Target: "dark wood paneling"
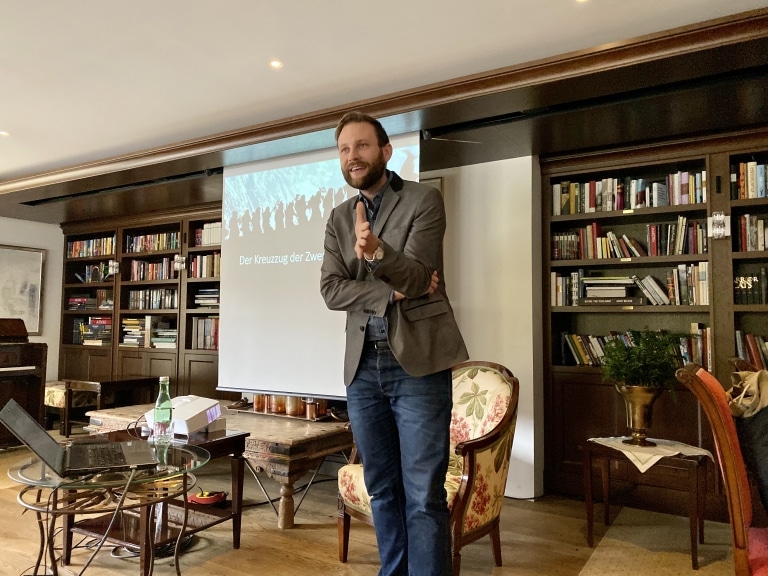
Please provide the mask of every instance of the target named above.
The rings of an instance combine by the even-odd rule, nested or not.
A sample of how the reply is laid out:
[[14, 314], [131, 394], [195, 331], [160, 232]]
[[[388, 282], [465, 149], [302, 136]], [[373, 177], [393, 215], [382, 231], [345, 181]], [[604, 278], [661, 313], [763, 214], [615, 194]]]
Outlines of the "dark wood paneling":
[[62, 345], [60, 349], [59, 378], [94, 381], [112, 378], [112, 353], [110, 347], [98, 347], [90, 348], [82, 346], [68, 346]]
[[117, 353], [117, 358], [115, 370], [116, 376], [118, 379], [146, 376], [145, 369], [145, 361], [144, 357], [140, 351], [136, 349], [124, 349], [120, 348]]
[[[763, 104], [765, 78], [761, 68], [768, 65], [768, 8], [607, 45], [452, 80], [139, 153], [0, 184], [0, 215], [56, 223], [127, 213], [148, 212], [215, 200], [205, 187], [187, 195], [159, 193], [155, 198], [136, 192], [106, 192], [103, 203], [101, 197], [29, 206], [23, 202], [68, 196], [213, 169], [228, 165], [333, 146], [332, 128], [343, 112], [356, 107], [381, 118], [392, 135], [422, 129], [442, 138], [470, 137], [480, 144], [430, 139], [423, 143], [421, 171], [530, 154], [548, 154], [597, 146], [608, 146], [651, 138], [656, 139], [741, 126], [768, 120]], [[735, 74], [742, 74], [742, 88], [707, 87]], [[96, 215], [90, 203], [102, 204]]]
[[177, 359], [176, 352], [160, 352], [153, 350], [141, 349], [119, 348], [117, 355], [116, 375], [118, 379], [169, 376], [171, 383], [171, 391], [173, 396], [178, 395], [177, 369], [176, 365]]
[[229, 392], [222, 392], [215, 390], [218, 383], [218, 352], [206, 352], [184, 351], [183, 356], [183, 369], [184, 379], [182, 383], [183, 389], [183, 394], [191, 394], [211, 398], [234, 400], [240, 398], [241, 394]]

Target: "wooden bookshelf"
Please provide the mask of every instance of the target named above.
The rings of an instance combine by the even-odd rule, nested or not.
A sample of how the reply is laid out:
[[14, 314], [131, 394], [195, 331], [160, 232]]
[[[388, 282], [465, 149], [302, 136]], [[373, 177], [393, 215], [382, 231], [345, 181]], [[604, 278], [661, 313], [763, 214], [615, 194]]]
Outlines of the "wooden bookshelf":
[[[238, 394], [217, 392], [218, 374], [218, 340], [211, 328], [218, 329], [218, 296], [221, 246], [216, 224], [221, 222], [221, 205], [207, 205], [195, 210], [162, 213], [103, 222], [98, 225], [88, 222], [64, 225], [65, 243], [63, 315], [59, 377], [86, 380], [168, 375], [175, 394], [192, 394], [214, 398], [235, 399]], [[100, 345], [84, 344], [82, 337], [76, 337], [78, 323], [88, 322], [108, 317], [112, 327], [111, 341], [103, 340]], [[68, 310], [70, 300], [82, 294], [84, 305], [93, 306], [100, 290], [111, 290], [113, 306], [110, 310], [91, 309]], [[82, 281], [76, 276], [92, 265], [108, 268], [111, 260], [114, 273], [94, 281]], [[105, 237], [112, 238], [108, 254], [74, 253], [82, 245], [91, 245]], [[198, 339], [198, 328], [204, 333], [206, 324], [209, 331]]]
[[[730, 189], [731, 167], [750, 162], [768, 164], [768, 137], [751, 132], [584, 154], [541, 159], [542, 177], [544, 278], [545, 428], [549, 432], [546, 440], [545, 487], [549, 491], [581, 497], [583, 491], [579, 445], [592, 437], [627, 434], [624, 403], [611, 384], [603, 381], [599, 366], [582, 365], [571, 353], [563, 334], [606, 336], [611, 333], [647, 328], [689, 333], [693, 326], [703, 326], [709, 353], [705, 349], [702, 361], [727, 388], [731, 370], [726, 359], [736, 354], [736, 330], [768, 337], [768, 303], [753, 299], [745, 303], [735, 303], [734, 281], [737, 276], [757, 277], [768, 264], [768, 250], [744, 251], [738, 234], [740, 218], [746, 214], [768, 220], [768, 198], [732, 198]], [[697, 298], [664, 305], [603, 306], [577, 306], [570, 297], [572, 284], [559, 279], [583, 276], [654, 276], [663, 289], [670, 286], [671, 270], [703, 270], [707, 277], [697, 285]], [[689, 178], [689, 203], [649, 207], [647, 197], [643, 206], [598, 204], [592, 212], [589, 201], [580, 209], [556, 207], [566, 183], [577, 183], [589, 192], [598, 181], [609, 190], [614, 190], [608, 179], [616, 179], [624, 190], [633, 181], [668, 183], [686, 172]], [[650, 436], [674, 439], [714, 451], [707, 423], [700, 416], [695, 399], [681, 387], [673, 398], [666, 394], [655, 404]], [[649, 228], [668, 230], [684, 216], [686, 224], [701, 223], [694, 241], [681, 251], [651, 250]], [[674, 511], [674, 495], [664, 487], [672, 480], [663, 474], [645, 475], [637, 495], [645, 505]], [[588, 225], [591, 233], [638, 239], [649, 256], [610, 251], [584, 251]], [[730, 221], [732, 236], [720, 240], [707, 237], [707, 219], [714, 212], [723, 212]], [[706, 196], [696, 195], [690, 174], [706, 175]], [[625, 467], [615, 477], [630, 480], [637, 472]], [[558, 242], [562, 236], [570, 237], [571, 245]], [[639, 289], [631, 296], [643, 296]]]

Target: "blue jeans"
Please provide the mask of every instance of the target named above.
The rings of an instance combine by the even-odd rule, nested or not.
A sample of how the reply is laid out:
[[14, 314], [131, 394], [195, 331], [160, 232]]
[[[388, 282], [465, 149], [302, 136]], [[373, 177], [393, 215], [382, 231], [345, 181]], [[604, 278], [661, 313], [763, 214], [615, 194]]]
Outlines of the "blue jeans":
[[390, 351], [364, 350], [355, 378], [347, 390], [347, 407], [357, 448], [364, 466], [364, 479], [371, 501], [374, 524], [381, 564], [379, 576], [446, 576], [451, 574], [449, 515], [444, 485], [449, 457], [449, 432], [452, 402], [452, 385], [450, 369], [423, 377], [412, 377], [405, 372]]

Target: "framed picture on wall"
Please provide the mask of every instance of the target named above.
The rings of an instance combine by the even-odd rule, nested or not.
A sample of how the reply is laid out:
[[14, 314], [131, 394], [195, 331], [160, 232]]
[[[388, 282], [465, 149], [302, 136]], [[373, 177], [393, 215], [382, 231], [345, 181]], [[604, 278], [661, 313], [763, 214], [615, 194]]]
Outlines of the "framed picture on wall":
[[28, 334], [38, 336], [41, 332], [41, 300], [44, 258], [46, 250], [0, 245], [0, 308], [0, 318], [20, 318], [24, 321]]

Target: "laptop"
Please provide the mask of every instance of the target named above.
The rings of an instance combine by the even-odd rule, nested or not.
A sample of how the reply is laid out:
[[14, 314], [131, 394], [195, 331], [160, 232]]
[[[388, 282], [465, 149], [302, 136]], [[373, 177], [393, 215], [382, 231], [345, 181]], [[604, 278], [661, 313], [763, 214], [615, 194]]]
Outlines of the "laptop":
[[153, 447], [145, 440], [114, 442], [97, 441], [93, 442], [73, 442], [64, 447], [56, 441], [35, 419], [14, 400], [10, 399], [0, 412], [0, 422], [4, 425], [54, 472], [62, 478], [97, 473], [152, 468], [158, 464]]

